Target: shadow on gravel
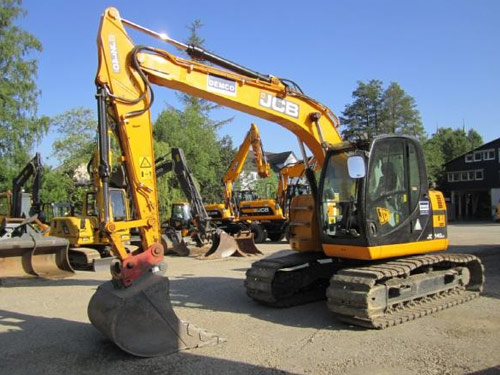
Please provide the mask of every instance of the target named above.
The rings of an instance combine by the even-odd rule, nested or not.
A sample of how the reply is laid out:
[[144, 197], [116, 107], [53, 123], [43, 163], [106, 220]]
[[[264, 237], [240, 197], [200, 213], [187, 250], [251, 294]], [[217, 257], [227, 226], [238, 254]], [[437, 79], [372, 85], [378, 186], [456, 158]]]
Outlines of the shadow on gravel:
[[295, 327], [302, 327], [331, 330], [363, 330], [362, 328], [349, 326], [336, 320], [327, 309], [326, 300], [292, 307], [284, 308], [267, 307], [256, 302], [246, 295], [242, 279], [218, 277], [195, 277], [193, 278], [180, 278], [170, 279], [170, 287], [171, 303], [174, 308], [180, 306], [190, 308], [196, 308], [218, 312], [229, 312], [246, 315], [262, 320], [272, 322], [279, 325]]
[[[57, 318], [46, 318], [0, 310], [0, 329], [7, 332], [0, 332], [0, 373], [12, 375], [36, 374], [107, 374], [173, 374], [177, 375], [206, 374], [232, 374], [236, 375], [253, 374], [275, 375], [289, 373], [278, 369], [270, 368], [234, 361], [196, 355], [196, 350], [186, 351], [162, 357], [148, 358], [137, 358], [123, 352], [105, 338], [89, 324]], [[220, 345], [230, 345], [230, 343], [224, 343]]]
[[87, 279], [80, 279], [68, 278], [64, 279], [54, 280], [32, 277], [28, 278], [6, 278], [0, 279], [0, 287], [8, 288], [17, 287], [41, 287], [64, 286], [97, 286], [104, 282], [103, 280]]

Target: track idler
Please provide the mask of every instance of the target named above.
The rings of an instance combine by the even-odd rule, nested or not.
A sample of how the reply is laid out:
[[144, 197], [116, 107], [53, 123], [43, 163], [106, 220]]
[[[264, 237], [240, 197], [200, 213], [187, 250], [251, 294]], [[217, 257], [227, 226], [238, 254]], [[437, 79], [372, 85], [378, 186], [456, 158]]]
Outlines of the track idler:
[[[181, 350], [217, 344], [223, 341], [220, 337], [179, 319], [173, 310], [170, 299], [168, 278], [162, 275], [164, 271], [151, 272], [147, 271], [142, 275], [128, 288], [116, 287], [116, 282], [109, 281], [101, 285], [91, 299], [88, 308], [88, 315], [91, 322], [99, 331], [126, 352], [136, 356], [149, 357], [171, 354]], [[166, 268], [161, 263], [159, 269]]]

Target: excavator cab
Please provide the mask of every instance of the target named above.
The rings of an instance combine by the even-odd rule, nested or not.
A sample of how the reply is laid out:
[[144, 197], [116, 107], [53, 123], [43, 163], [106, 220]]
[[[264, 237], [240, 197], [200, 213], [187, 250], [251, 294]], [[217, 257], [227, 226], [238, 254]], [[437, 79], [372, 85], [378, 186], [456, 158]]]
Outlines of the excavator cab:
[[429, 190], [422, 148], [416, 140], [410, 137], [398, 136], [384, 136], [376, 138], [371, 144], [365, 142], [351, 145], [346, 148], [333, 149], [327, 154], [319, 185], [321, 237], [327, 255], [342, 257], [346, 247], [354, 251], [349, 254], [349, 258], [368, 259], [387, 258], [386, 251], [394, 251], [394, 244], [405, 244], [406, 255], [411, 247], [413, 253], [417, 253], [430, 248], [434, 251], [443, 250], [447, 247], [447, 238], [444, 201], [442, 194]]
[[173, 202], [171, 210], [171, 216], [169, 222], [172, 227], [177, 230], [189, 229], [191, 221], [193, 217], [191, 210], [190, 204], [186, 202]]

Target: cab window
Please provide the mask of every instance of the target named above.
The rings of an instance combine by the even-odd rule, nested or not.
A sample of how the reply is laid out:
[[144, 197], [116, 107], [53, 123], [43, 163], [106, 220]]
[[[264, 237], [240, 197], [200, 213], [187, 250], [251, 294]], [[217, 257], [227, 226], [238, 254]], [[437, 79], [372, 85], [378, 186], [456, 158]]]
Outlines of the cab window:
[[391, 231], [402, 224], [402, 223], [409, 215], [408, 182], [405, 170], [405, 166], [406, 160], [405, 155], [406, 143], [404, 139], [393, 139], [382, 140], [376, 143], [371, 156], [366, 190], [367, 212], [367, 217], [370, 222], [375, 224], [373, 235], [382, 235]]
[[336, 154], [332, 154], [328, 157], [322, 186], [321, 199], [321, 211], [322, 229], [324, 233], [330, 236], [351, 236], [352, 230], [353, 229], [359, 232], [359, 223], [357, 223], [357, 185], [355, 179], [350, 178], [347, 167], [347, 159], [350, 153], [342, 152]]
[[113, 218], [116, 221], [123, 221], [127, 220], [127, 215], [126, 211], [125, 198], [123, 192], [120, 190], [110, 190], [110, 200]]

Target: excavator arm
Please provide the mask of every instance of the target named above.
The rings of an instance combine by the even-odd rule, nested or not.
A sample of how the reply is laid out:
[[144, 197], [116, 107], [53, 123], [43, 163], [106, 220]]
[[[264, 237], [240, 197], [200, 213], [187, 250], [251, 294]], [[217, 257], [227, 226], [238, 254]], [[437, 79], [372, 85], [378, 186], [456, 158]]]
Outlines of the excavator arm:
[[202, 198], [195, 183], [186, 161], [183, 150], [179, 148], [172, 148], [171, 151], [172, 160], [162, 161], [156, 165], [156, 176], [158, 178], [173, 170], [179, 182], [181, 189], [188, 200], [195, 218], [198, 224], [198, 230], [207, 231], [210, 218], [205, 209]]
[[270, 166], [264, 152], [258, 128], [256, 124], [252, 123], [250, 129], [244, 139], [230, 165], [222, 179], [224, 186], [223, 197], [225, 205], [230, 211], [232, 216], [236, 216], [236, 210], [234, 206], [233, 195], [233, 184], [240, 175], [251, 147], [255, 157], [255, 163], [257, 167], [257, 171], [260, 177], [265, 178], [269, 176], [270, 170]]
[[[342, 142], [338, 131], [339, 121], [328, 108], [304, 94], [296, 87], [292, 88], [288, 81], [257, 73], [197, 47], [186, 45], [121, 18], [116, 8], [108, 8], [102, 18], [98, 37], [99, 65], [96, 80], [98, 90], [100, 137], [100, 161], [99, 174], [105, 192], [109, 183], [108, 143], [106, 129], [113, 127], [121, 146], [137, 219], [127, 222], [109, 222], [109, 213], [104, 213], [103, 225], [110, 236], [114, 251], [122, 261], [122, 270], [131, 257], [141, 257], [139, 272], [129, 270], [119, 276], [128, 285], [147, 268], [158, 264], [161, 260], [159, 244], [159, 219], [157, 202], [150, 108], [153, 101], [152, 83], [199, 97], [279, 124], [296, 135], [306, 160], [305, 144], [321, 166], [324, 159], [328, 145]], [[125, 30], [125, 25], [172, 44], [197, 60], [184, 59], [157, 48], [135, 45]], [[118, 238], [113, 239], [113, 232], [122, 227], [140, 227], [143, 251], [149, 255], [132, 255], [126, 252]], [[204, 60], [219, 67], [208, 65], [199, 61]]]
[[[168, 279], [159, 275], [163, 269], [163, 249], [160, 243], [160, 230], [150, 108], [154, 99], [151, 83], [196, 96], [281, 125], [297, 136], [304, 159], [308, 161], [305, 146], [309, 149], [320, 164], [324, 161], [328, 145], [341, 142], [338, 131], [339, 121], [327, 107], [308, 97], [292, 82], [255, 72], [197, 47], [186, 45], [121, 18], [116, 8], [108, 8], [102, 16], [97, 40], [99, 65], [96, 77], [99, 133], [99, 177], [102, 185], [104, 210], [101, 220], [101, 228], [108, 236], [114, 253], [118, 259], [112, 267], [113, 280], [100, 286], [89, 303], [88, 314], [93, 325], [125, 351], [140, 356], [151, 356], [167, 353], [219, 340], [216, 336], [210, 335], [188, 323], [180, 321], [174, 313], [168, 297]], [[108, 130], [113, 130], [120, 146], [135, 214], [134, 219], [129, 221], [111, 221], [109, 199], [110, 171]], [[188, 54], [192, 59], [184, 59], [157, 48], [135, 45], [125, 30], [125, 25], [173, 45]], [[141, 238], [141, 249], [129, 253], [120, 241], [118, 230], [139, 227]], [[202, 60], [217, 66], [205, 64]]]
[[30, 160], [19, 174], [13, 179], [12, 198], [12, 203], [10, 216], [16, 218], [22, 217], [22, 195], [23, 189], [30, 177], [33, 177], [33, 183], [32, 198], [33, 202], [31, 212], [38, 214], [41, 212], [41, 208], [40, 191], [42, 182], [43, 170], [40, 153], [36, 153], [36, 155]]

